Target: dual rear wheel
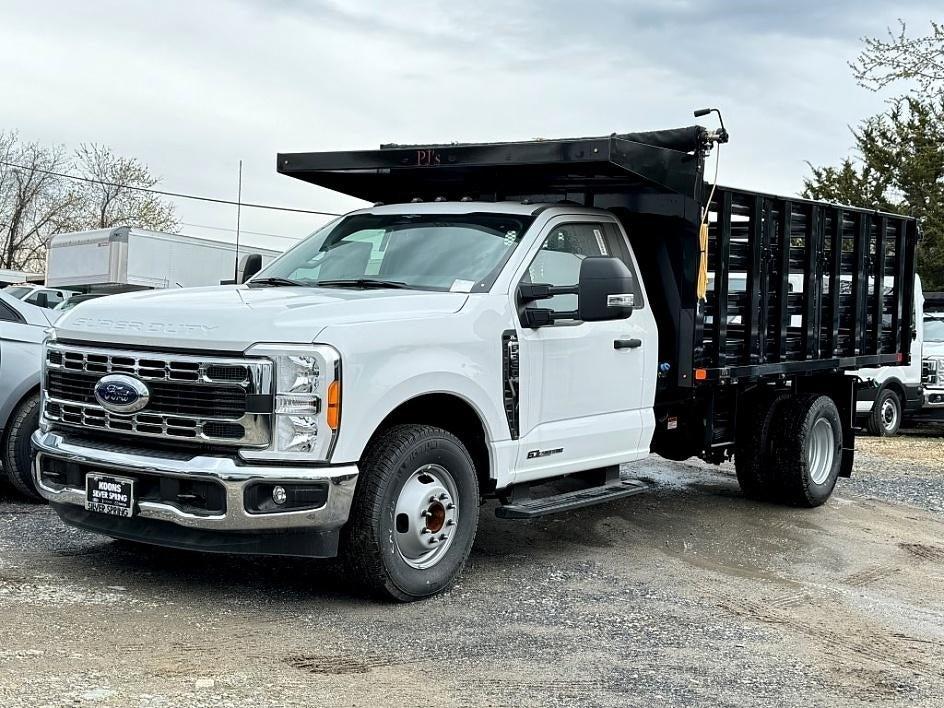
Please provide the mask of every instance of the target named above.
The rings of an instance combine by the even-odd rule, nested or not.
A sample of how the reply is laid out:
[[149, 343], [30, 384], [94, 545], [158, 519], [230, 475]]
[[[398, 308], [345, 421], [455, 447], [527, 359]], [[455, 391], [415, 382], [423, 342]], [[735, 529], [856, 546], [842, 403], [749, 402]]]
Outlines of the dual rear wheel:
[[735, 465], [740, 487], [749, 498], [796, 506], [813, 507], [821, 505], [829, 498], [836, 484], [841, 466], [843, 431], [838, 409], [831, 397], [815, 394], [779, 394], [759, 394], [742, 412], [738, 424]]

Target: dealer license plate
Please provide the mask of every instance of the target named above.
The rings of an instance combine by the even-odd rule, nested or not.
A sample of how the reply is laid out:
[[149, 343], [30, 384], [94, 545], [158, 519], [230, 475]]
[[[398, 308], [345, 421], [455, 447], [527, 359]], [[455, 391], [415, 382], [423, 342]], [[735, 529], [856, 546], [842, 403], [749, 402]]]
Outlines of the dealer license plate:
[[86, 499], [85, 506], [87, 510], [114, 516], [129, 517], [133, 516], [134, 502], [134, 479], [90, 473], [86, 475]]

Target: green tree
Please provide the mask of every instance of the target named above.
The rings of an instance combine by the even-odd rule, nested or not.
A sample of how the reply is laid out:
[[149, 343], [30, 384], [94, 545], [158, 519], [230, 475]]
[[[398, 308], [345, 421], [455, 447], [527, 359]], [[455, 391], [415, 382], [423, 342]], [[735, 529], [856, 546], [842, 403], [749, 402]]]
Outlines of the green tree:
[[838, 167], [810, 165], [811, 175], [804, 180], [803, 196], [813, 198], [912, 215], [920, 220], [925, 235], [918, 249], [918, 270], [926, 289], [944, 289], [944, 26], [932, 22], [932, 33], [926, 37], [910, 38], [903, 23], [899, 35], [889, 33], [889, 40], [867, 39], [865, 49], [852, 67], [859, 82], [868, 89], [879, 90], [899, 81], [909, 82], [910, 92], [891, 101], [887, 112], [865, 119], [852, 131], [855, 144], [853, 156], [844, 160]]

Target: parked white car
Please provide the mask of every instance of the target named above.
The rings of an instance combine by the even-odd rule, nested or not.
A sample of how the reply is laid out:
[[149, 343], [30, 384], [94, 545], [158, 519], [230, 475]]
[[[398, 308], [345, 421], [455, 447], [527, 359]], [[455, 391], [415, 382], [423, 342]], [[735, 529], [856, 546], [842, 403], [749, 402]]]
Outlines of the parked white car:
[[25, 302], [0, 290], [0, 431], [0, 457], [3, 473], [16, 490], [32, 498], [39, 498], [32, 480], [30, 470], [31, 459], [30, 436], [38, 425], [42, 347], [45, 332], [59, 316], [57, 312]]
[[31, 284], [12, 285], [2, 290], [2, 292], [14, 298], [42, 308], [54, 308], [76, 294], [76, 291]]

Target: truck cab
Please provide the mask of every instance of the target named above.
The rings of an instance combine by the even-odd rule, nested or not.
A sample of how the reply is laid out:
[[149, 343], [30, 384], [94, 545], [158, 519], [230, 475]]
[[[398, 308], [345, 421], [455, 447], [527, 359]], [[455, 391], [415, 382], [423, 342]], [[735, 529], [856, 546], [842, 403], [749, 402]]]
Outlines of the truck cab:
[[[899, 217], [719, 188], [706, 190], [701, 177], [711, 135], [695, 129], [548, 142], [383, 148], [377, 152], [279, 155], [279, 171], [379, 203], [332, 221], [239, 286], [122, 294], [88, 302], [62, 316], [45, 346], [42, 417], [34, 438], [36, 487], [66, 523], [118, 538], [205, 551], [341, 557], [358, 586], [378, 596], [409, 602], [445, 590], [458, 575], [474, 541], [482, 499], [494, 499], [501, 519], [524, 519], [636, 495], [648, 485], [620, 474], [621, 464], [643, 461], [651, 451], [677, 459], [734, 460], [746, 496], [808, 507], [822, 505], [853, 465], [855, 379], [846, 370], [904, 362], [910, 337], [915, 222]], [[869, 268], [896, 273], [889, 296], [869, 290]], [[800, 293], [789, 290], [791, 269], [805, 273]], [[734, 271], [747, 273], [743, 293], [730, 286]], [[839, 282], [852, 271], [852, 294], [840, 293]], [[762, 255], [769, 251], [783, 267], [770, 269]]]

